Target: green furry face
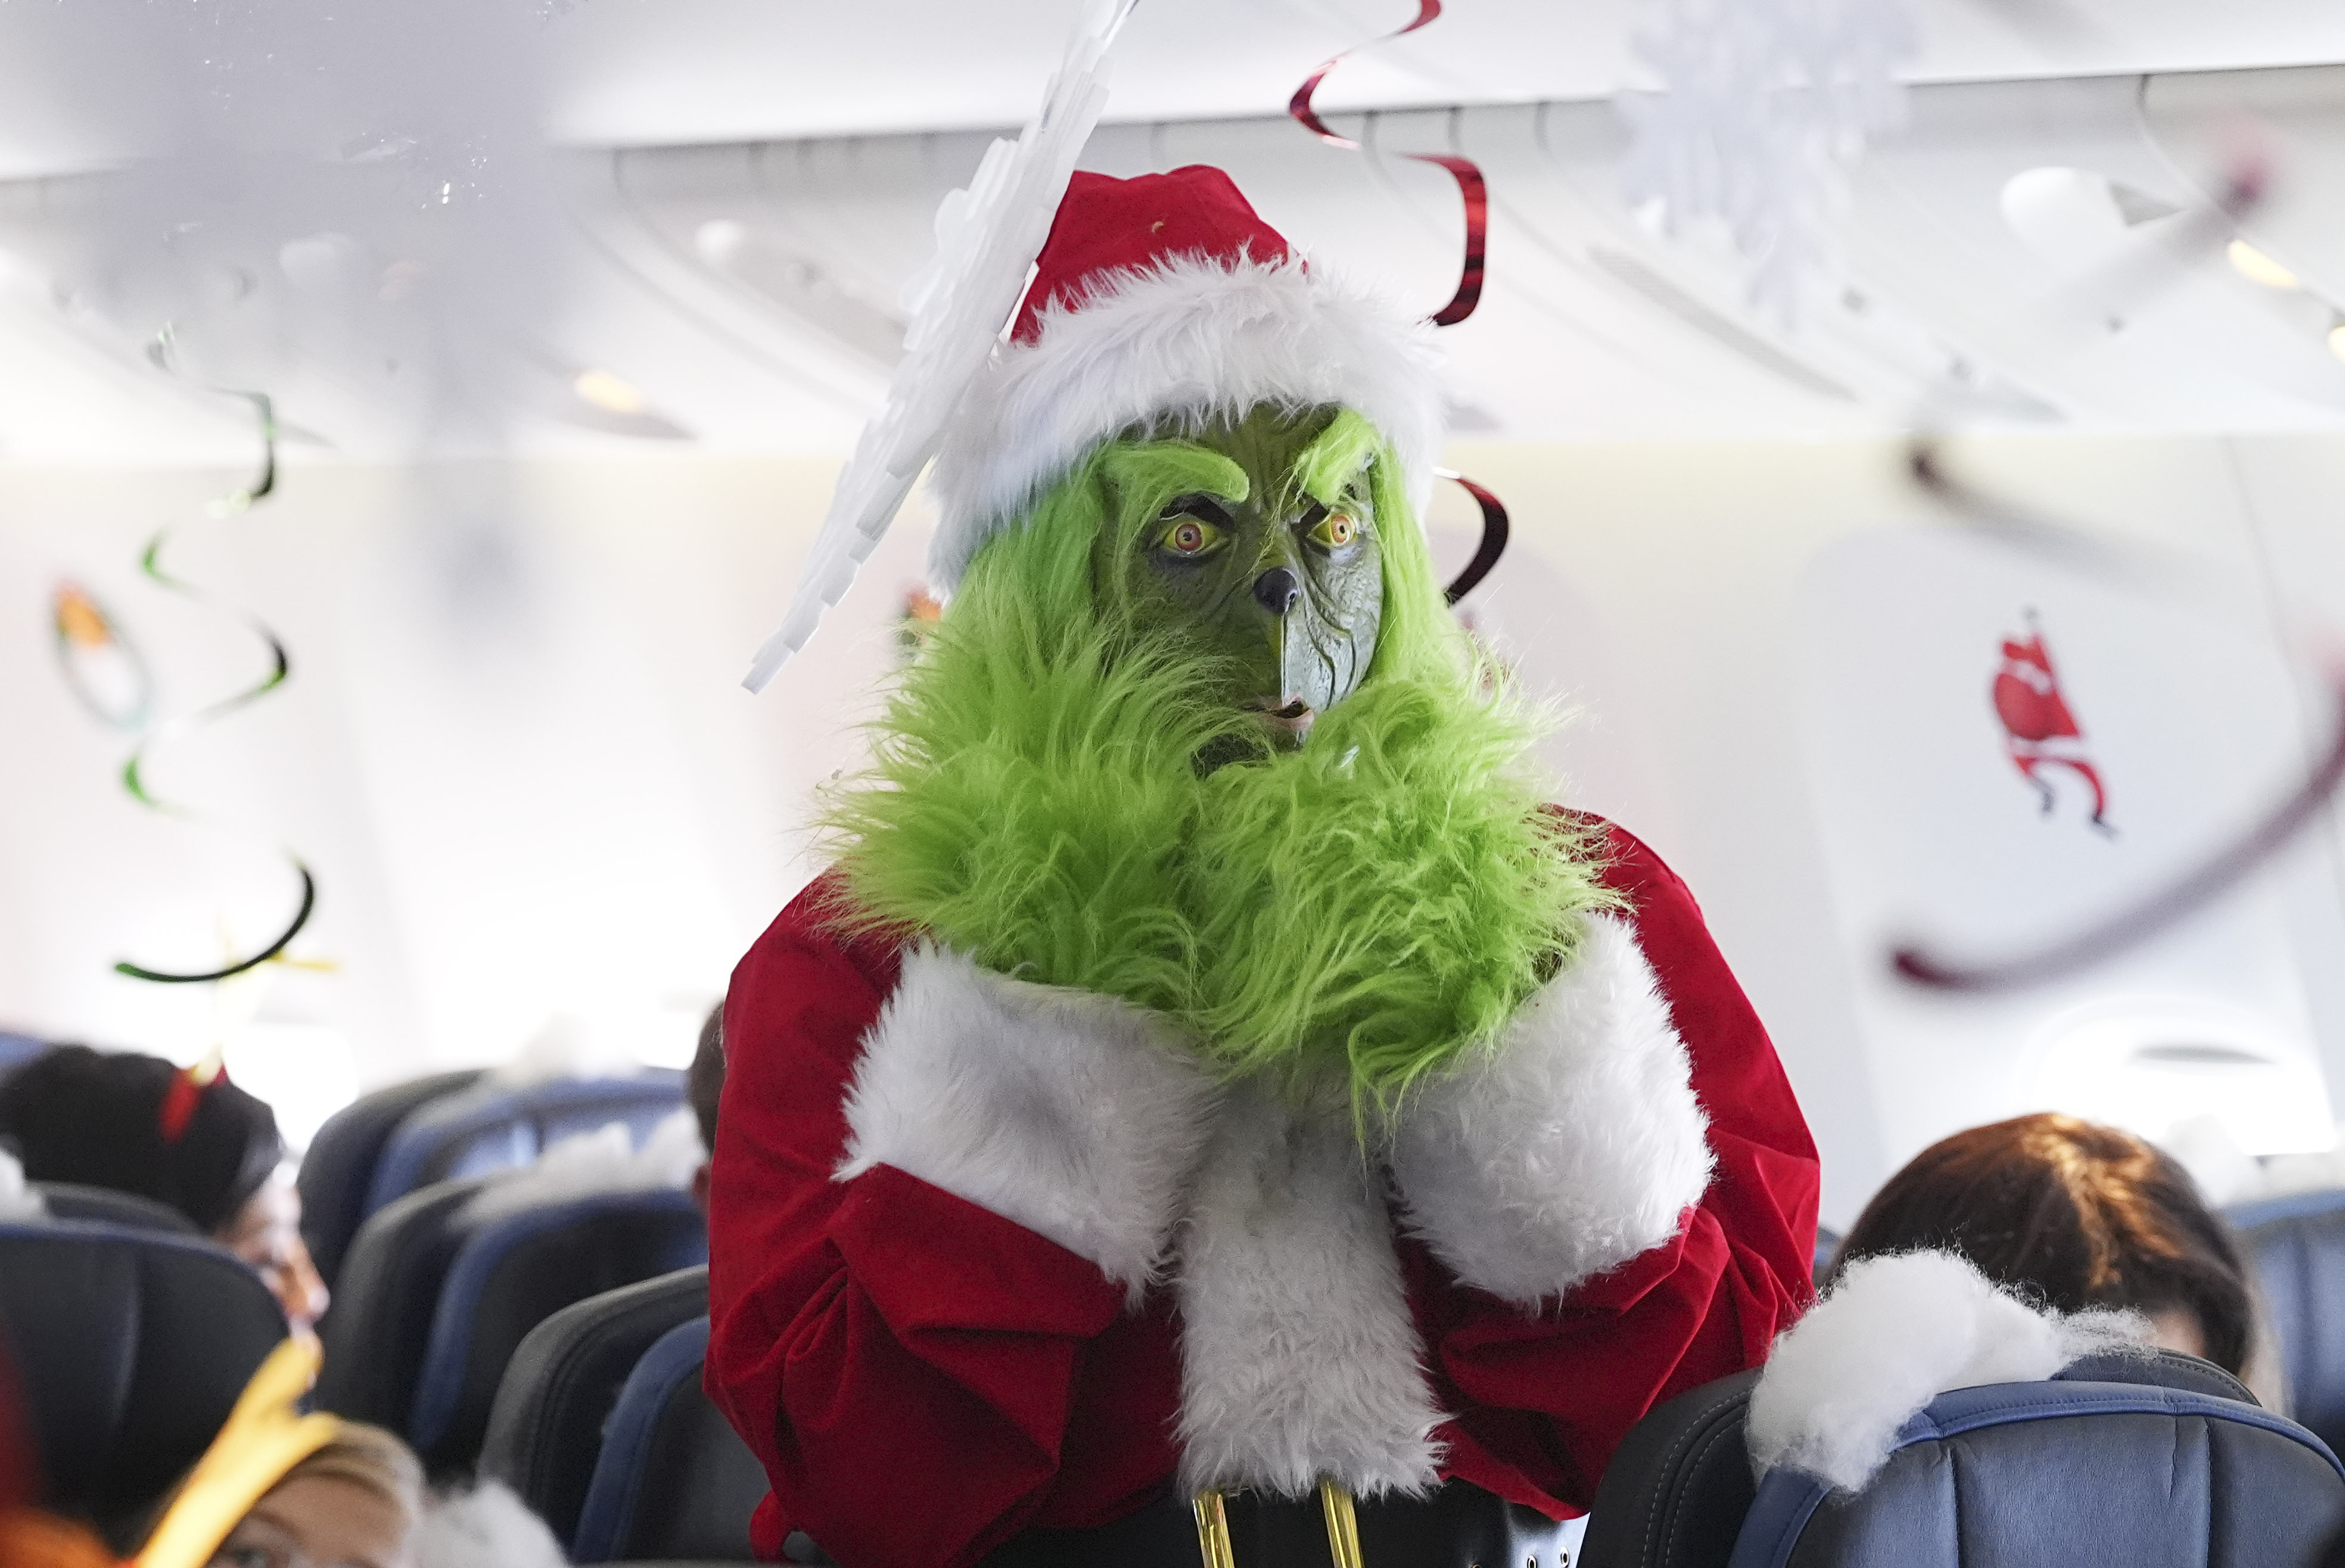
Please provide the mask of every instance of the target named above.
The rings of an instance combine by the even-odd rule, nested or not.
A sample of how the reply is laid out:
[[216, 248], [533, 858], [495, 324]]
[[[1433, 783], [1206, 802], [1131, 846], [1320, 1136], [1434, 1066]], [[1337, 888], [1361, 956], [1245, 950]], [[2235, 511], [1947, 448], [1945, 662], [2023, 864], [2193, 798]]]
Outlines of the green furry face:
[[1543, 719], [1477, 659], [1448, 611], [1395, 457], [1364, 419], [1345, 410], [1261, 457], [1261, 472], [1326, 503], [1347, 494], [1372, 501], [1382, 597], [1364, 671], [1297, 746], [1274, 749], [1230, 693], [1258, 693], [1261, 664], [1228, 668], [1243, 650], [1207, 645], [1143, 555], [1164, 533], [1166, 509], [1185, 493], [1261, 494], [1240, 450], [1142, 436], [1105, 442], [978, 552], [921, 655], [901, 673], [868, 774], [831, 791], [826, 817], [852, 898], [841, 920], [897, 934], [918, 930], [1007, 976], [1120, 997], [1173, 1021], [1213, 1070], [1315, 1095], [1346, 1085], [1365, 1131], [1423, 1078], [1489, 1047], [1522, 1004], [1577, 948], [1584, 911], [1610, 907], [1576, 821], [1548, 811], [1528, 757]]
[[1122, 450], [1109, 470], [1112, 479], [1162, 489], [1168, 460], [1183, 487], [1144, 513], [1138, 529], [1102, 532], [1094, 549], [1094, 571], [1104, 591], [1123, 596], [1134, 625], [1189, 639], [1217, 660], [1219, 698], [1232, 707], [1259, 713], [1274, 744], [1299, 745], [1316, 719], [1356, 690], [1375, 655], [1384, 596], [1381, 545], [1367, 475], [1375, 450], [1362, 441], [1357, 417], [1329, 409], [1294, 412], [1262, 405], [1242, 420], [1218, 419], [1186, 441], [1139, 443]]

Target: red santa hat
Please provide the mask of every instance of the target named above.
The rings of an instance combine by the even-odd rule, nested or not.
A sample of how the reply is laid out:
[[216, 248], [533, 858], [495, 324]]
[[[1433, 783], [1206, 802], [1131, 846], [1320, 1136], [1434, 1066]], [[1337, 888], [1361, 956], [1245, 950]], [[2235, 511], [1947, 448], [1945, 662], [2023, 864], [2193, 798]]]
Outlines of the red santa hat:
[[1340, 404], [1365, 417], [1393, 444], [1421, 516], [1443, 432], [1442, 400], [1423, 323], [1311, 268], [1258, 216], [1222, 169], [1193, 166], [1125, 180], [1077, 171], [1059, 208], [1010, 336], [970, 389], [947, 432], [929, 480], [940, 517], [929, 567], [937, 585], [949, 591], [991, 532], [1019, 516], [1097, 444], [1133, 427], [1194, 430], [1217, 414], [1239, 415], [1264, 402], [1296, 409]]

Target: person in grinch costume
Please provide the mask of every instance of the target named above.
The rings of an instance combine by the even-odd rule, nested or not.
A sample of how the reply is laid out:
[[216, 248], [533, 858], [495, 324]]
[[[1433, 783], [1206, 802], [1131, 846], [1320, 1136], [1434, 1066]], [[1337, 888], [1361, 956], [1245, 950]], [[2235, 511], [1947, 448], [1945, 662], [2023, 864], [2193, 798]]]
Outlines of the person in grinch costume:
[[728, 1066], [713, 1164], [710, 1391], [766, 1466], [773, 1489], [754, 1526], [763, 1553], [818, 1549], [849, 1568], [961, 1568], [973, 1563], [1340, 1565], [1553, 1563], [1554, 1522], [1584, 1511], [1621, 1435], [1660, 1399], [1756, 1364], [1809, 1300], [1818, 1162], [1779, 1061], [1681, 882], [1626, 831], [1546, 804], [1528, 761], [1539, 725], [1454, 624], [1420, 530], [1442, 419], [1421, 328], [1304, 264], [1217, 169], [1124, 179], [1075, 176], [1010, 334], [949, 430], [931, 479], [942, 513], [931, 564], [949, 607], [891, 697], [872, 773], [830, 798], [838, 861], [790, 904], [735, 971], [723, 1020]]

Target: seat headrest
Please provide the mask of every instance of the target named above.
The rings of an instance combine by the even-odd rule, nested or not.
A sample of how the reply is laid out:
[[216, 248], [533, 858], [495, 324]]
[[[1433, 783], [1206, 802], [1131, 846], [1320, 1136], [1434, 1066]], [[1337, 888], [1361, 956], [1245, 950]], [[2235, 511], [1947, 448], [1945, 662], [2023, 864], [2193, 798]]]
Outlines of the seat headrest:
[[590, 1482], [574, 1542], [574, 1560], [582, 1563], [660, 1560], [745, 1561], [750, 1559], [748, 1520], [768, 1488], [760, 1463], [702, 1392], [702, 1371], [710, 1323], [705, 1315], [667, 1331], [645, 1353], [622, 1390]]
[[319, 1406], [346, 1417], [403, 1431], [436, 1311], [442, 1284], [464, 1237], [453, 1219], [482, 1184], [469, 1182], [434, 1185], [401, 1198], [367, 1219], [351, 1243], [331, 1310], [320, 1326], [326, 1358], [316, 1397]]
[[468, 1466], [478, 1457], [496, 1391], [515, 1351], [529, 1332], [558, 1310], [610, 1290], [707, 1263], [706, 1220], [687, 1194], [667, 1189], [597, 1194], [486, 1220], [463, 1242], [443, 1283], [408, 1424], [413, 1445], [434, 1466]]
[[0, 1224], [0, 1336], [14, 1368], [46, 1474], [45, 1505], [117, 1533], [147, 1510], [202, 1453], [255, 1370], [288, 1331], [279, 1306], [255, 1272], [218, 1247], [187, 1238], [84, 1224]]
[[75, 1183], [35, 1182], [29, 1188], [39, 1195], [51, 1220], [100, 1224], [132, 1230], [150, 1231], [193, 1238], [200, 1235], [194, 1223], [179, 1211], [162, 1202], [138, 1195]]
[[368, 1214], [429, 1183], [477, 1177], [528, 1163], [551, 1142], [574, 1133], [591, 1131], [613, 1121], [624, 1122], [639, 1141], [659, 1119], [683, 1103], [684, 1075], [667, 1069], [651, 1069], [626, 1078], [561, 1079], [513, 1089], [485, 1079], [464, 1090], [431, 1101], [411, 1113], [391, 1134], [374, 1168], [364, 1209]]
[[570, 1546], [607, 1424], [626, 1380], [652, 1344], [670, 1330], [708, 1312], [707, 1269], [697, 1266], [596, 1295], [555, 1312], [524, 1336], [497, 1388], [482, 1451], [481, 1473], [505, 1482]]
[[302, 1199], [302, 1233], [315, 1265], [330, 1286], [336, 1284], [346, 1252], [367, 1212], [366, 1202], [375, 1169], [388, 1140], [401, 1123], [423, 1105], [473, 1086], [482, 1075], [476, 1069], [439, 1074], [395, 1084], [368, 1093], [333, 1115], [320, 1128], [302, 1158], [296, 1181]]
[[1902, 1429], [1888, 1460], [1860, 1492], [1832, 1494], [1822, 1480], [1783, 1468], [1763, 1477], [1730, 1561], [1730, 1568], [1838, 1568], [1892, 1562], [1914, 1568], [1997, 1563], [2192, 1563], [2219, 1568], [2312, 1563], [2345, 1519], [2345, 1470], [2323, 1442], [2296, 1424], [2249, 1403], [2152, 1382], [2048, 1381], [1965, 1388], [1940, 1395]]

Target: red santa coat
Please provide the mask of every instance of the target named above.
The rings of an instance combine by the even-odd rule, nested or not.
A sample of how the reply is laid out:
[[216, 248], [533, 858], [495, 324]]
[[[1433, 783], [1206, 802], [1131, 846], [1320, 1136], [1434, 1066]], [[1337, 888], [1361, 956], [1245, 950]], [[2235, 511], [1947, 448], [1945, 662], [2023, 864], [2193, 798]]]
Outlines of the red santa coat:
[[[1770, 1040], [1713, 943], [1688, 888], [1633, 835], [1604, 824], [1605, 883], [1629, 902], [1519, 1020], [1498, 1070], [1427, 1107], [1386, 1152], [1394, 1223], [1354, 1158], [1312, 1160], [1309, 1128], [1246, 1131], [1283, 1115], [1264, 1101], [1214, 1102], [1137, 1008], [991, 976], [932, 948], [830, 929], [836, 879], [820, 878], [787, 908], [735, 970], [725, 1014], [727, 1067], [712, 1172], [710, 1393], [764, 1463], [773, 1488], [752, 1530], [766, 1557], [799, 1528], [849, 1566], [962, 1568], [1023, 1529], [1103, 1524], [1173, 1486], [1328, 1470], [1366, 1491], [1455, 1476], [1561, 1518], [1584, 1510], [1620, 1437], [1658, 1401], [1754, 1364], [1809, 1301], [1819, 1162]], [[1278, 1183], [1313, 1192], [1262, 1241], [1261, 1187], [1242, 1227], [1211, 1224], [1215, 1186], [1243, 1185], [1273, 1149]], [[1264, 1352], [1264, 1317], [1287, 1309], [1248, 1293], [1267, 1278], [1315, 1315], [1298, 1366]], [[1296, 1381], [1330, 1390], [1319, 1407], [1296, 1409]], [[1002, 1057], [1019, 1098], [997, 1099]]]

